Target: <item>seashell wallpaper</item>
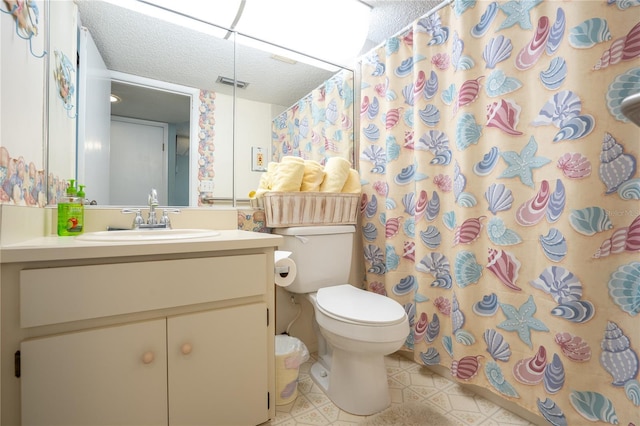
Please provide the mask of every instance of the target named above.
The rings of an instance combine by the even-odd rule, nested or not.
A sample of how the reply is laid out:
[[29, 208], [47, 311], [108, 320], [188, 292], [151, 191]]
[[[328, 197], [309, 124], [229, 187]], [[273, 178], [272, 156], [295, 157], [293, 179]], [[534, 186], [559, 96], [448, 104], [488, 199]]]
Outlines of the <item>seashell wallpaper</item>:
[[67, 182], [50, 173], [49, 178], [49, 188], [46, 187], [44, 170], [38, 169], [33, 161], [27, 161], [23, 156], [13, 157], [6, 147], [0, 146], [0, 204], [9, 204], [39, 207], [44, 207], [47, 201], [47, 194], [49, 202], [56, 203], [58, 198], [62, 196], [66, 193]]
[[638, 169], [640, 129], [620, 113], [623, 98], [640, 91], [640, 0], [553, 1], [533, 0], [489, 1], [455, 0], [452, 5], [423, 18], [361, 59], [359, 162], [363, 191], [360, 207], [367, 288], [404, 304], [412, 326], [403, 348], [420, 364], [445, 366], [458, 381], [485, 387], [556, 426], [598, 422], [640, 426], [640, 173]]

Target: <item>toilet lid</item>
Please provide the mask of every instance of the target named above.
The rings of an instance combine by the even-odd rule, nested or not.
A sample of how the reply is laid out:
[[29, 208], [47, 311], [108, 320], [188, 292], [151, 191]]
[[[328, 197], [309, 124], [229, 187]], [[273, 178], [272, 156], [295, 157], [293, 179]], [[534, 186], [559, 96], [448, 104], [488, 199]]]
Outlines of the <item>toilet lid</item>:
[[384, 325], [397, 323], [403, 321], [405, 317], [405, 310], [399, 303], [392, 299], [382, 295], [357, 288], [349, 284], [321, 288], [318, 290], [316, 300], [317, 306], [323, 311], [331, 316], [345, 319], [349, 321], [363, 323], [373, 325]]

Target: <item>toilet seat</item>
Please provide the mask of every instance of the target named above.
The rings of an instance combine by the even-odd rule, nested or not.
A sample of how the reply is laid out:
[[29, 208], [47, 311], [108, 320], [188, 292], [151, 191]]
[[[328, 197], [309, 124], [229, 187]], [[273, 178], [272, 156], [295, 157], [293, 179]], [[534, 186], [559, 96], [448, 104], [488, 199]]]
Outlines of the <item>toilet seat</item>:
[[401, 323], [406, 320], [406, 314], [403, 307], [394, 300], [382, 295], [357, 288], [348, 284], [319, 288], [316, 297], [316, 307], [327, 316], [346, 323], [370, 326], [387, 326]]

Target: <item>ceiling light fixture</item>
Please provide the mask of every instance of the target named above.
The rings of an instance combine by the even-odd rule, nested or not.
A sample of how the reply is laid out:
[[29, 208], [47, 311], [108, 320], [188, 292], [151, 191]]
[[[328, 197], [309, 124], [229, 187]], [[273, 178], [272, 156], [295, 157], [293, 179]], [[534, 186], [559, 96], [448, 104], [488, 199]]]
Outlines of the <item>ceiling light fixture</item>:
[[351, 66], [364, 45], [368, 32], [370, 6], [358, 0], [245, 0], [244, 9], [234, 29], [240, 33], [252, 37], [341, 66]]
[[[149, 5], [155, 5], [157, 10], [147, 12], [167, 20], [171, 19], [169, 11], [176, 11], [175, 20], [187, 20], [179, 24], [192, 27], [196, 25], [186, 17], [193, 17], [201, 23], [197, 29], [221, 38], [227, 38], [230, 30], [248, 36], [237, 41], [250, 45], [254, 44], [252, 39], [262, 40], [274, 46], [269, 51], [281, 56], [290, 57], [297, 61], [310, 63], [302, 59], [300, 55], [318, 59], [343, 67], [352, 66], [364, 44], [368, 33], [370, 6], [360, 0], [229, 0], [212, 2], [163, 0], [138, 0], [136, 3], [150, 9]], [[200, 29], [210, 23], [221, 28]], [[277, 47], [288, 49], [294, 52], [276, 51]], [[126, 2], [122, 0], [109, 0], [121, 5]]]
[[228, 0], [212, 2], [204, 2], [191, 0], [178, 2], [166, 0], [103, 0], [121, 7], [126, 8], [135, 12], [178, 25], [220, 38], [226, 38], [229, 32], [230, 27], [237, 15], [242, 0]]
[[116, 95], [112, 94], [110, 94], [110, 103], [119, 103], [121, 100], [121, 98]]

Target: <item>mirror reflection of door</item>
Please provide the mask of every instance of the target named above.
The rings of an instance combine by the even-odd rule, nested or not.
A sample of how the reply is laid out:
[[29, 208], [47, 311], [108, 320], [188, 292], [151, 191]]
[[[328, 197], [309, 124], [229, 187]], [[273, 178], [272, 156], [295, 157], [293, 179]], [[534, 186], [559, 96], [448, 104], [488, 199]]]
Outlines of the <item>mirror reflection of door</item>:
[[147, 202], [149, 193], [152, 188], [157, 190], [159, 205], [167, 205], [168, 197], [167, 171], [168, 145], [168, 124], [162, 123], [111, 116], [110, 168], [110, 200], [111, 204], [127, 206], [132, 205], [144, 206]]
[[[77, 138], [78, 160], [76, 177], [79, 184], [86, 185], [87, 199], [96, 201], [98, 205], [117, 205], [140, 206], [145, 204], [150, 188], [156, 188], [159, 194], [164, 194], [159, 202], [163, 205], [189, 206], [189, 174], [190, 160], [177, 157], [177, 137], [191, 138], [192, 98], [196, 89], [189, 89], [189, 94], [181, 87], [170, 87], [168, 83], [158, 82], [158, 86], [152, 86], [146, 79], [108, 71], [88, 31], [84, 30], [79, 33], [81, 43], [79, 48], [80, 62], [78, 69], [79, 84], [83, 89], [79, 90], [79, 113]], [[164, 176], [164, 180], [147, 182], [144, 192], [125, 202], [130, 197], [119, 188], [113, 189], [114, 180], [130, 184], [145, 181], [138, 176], [126, 174], [140, 168], [118, 164], [114, 159], [114, 144], [118, 144], [123, 138], [131, 140], [125, 150], [133, 152], [138, 141], [125, 135], [114, 136], [110, 133], [112, 116], [164, 123], [168, 128], [165, 143], [165, 154], [167, 158], [161, 163], [162, 169], [155, 170], [149, 175]], [[109, 94], [118, 96], [120, 102], [109, 104]], [[117, 164], [111, 171], [109, 164]], [[182, 153], [188, 157], [190, 152]]]
[[[145, 165], [140, 164], [142, 170], [148, 167], [148, 180], [153, 185], [147, 187], [145, 195], [152, 187], [158, 189], [160, 205], [185, 206], [189, 205], [189, 150], [177, 152], [177, 137], [190, 139], [190, 129], [191, 97], [155, 87], [137, 85], [115, 80], [111, 82], [111, 93], [121, 100], [111, 105], [112, 122], [118, 117], [126, 117], [132, 120], [136, 119], [165, 125], [164, 160], [161, 164], [156, 161], [156, 157], [148, 159], [149, 164]], [[113, 186], [118, 181], [128, 183], [145, 181], [136, 175], [136, 171], [125, 167], [114, 158], [113, 144], [121, 142], [114, 139], [112, 124], [110, 163], [116, 165], [110, 172], [110, 205], [124, 205], [119, 201], [122, 197], [115, 194]], [[133, 200], [133, 205], [138, 205], [146, 200], [146, 196], [141, 199]], [[138, 145], [141, 141], [129, 137], [130, 144]], [[183, 162], [176, 157], [180, 154], [186, 154], [187, 160]], [[131, 146], [126, 149], [133, 150], [139, 149]], [[176, 168], [180, 166], [180, 174]], [[156, 180], [152, 181], [153, 176]]]

